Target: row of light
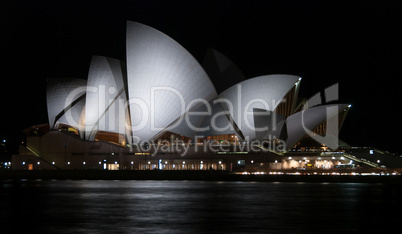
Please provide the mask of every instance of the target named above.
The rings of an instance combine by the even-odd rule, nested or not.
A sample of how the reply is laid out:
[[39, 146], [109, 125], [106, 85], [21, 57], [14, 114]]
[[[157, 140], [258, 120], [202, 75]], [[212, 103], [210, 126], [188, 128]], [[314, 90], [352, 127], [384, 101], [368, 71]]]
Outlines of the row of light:
[[[222, 164], [222, 161], [217, 162], [220, 164]], [[151, 161], [148, 161], [148, 164], [151, 164]], [[165, 161], [165, 164], [168, 164], [168, 161]], [[199, 162], [202, 164], [203, 164], [203, 161]], [[159, 163], [162, 163], [160, 159]], [[183, 164], [185, 164], [185, 161], [183, 161]], [[130, 163], [133, 164], [133, 162]]]
[[[27, 162], [22, 162], [22, 165], [25, 165], [26, 163]], [[40, 163], [38, 160], [37, 165], [40, 165]], [[114, 164], [118, 164], [118, 163], [116, 160]], [[52, 162], [52, 165], [55, 165], [55, 162]], [[72, 163], [68, 162], [66, 163], [69, 165]], [[83, 164], [84, 165], [87, 163], [84, 161]], [[134, 164], [133, 160], [132, 162], [131, 160], [131, 164]], [[100, 161], [99, 164], [102, 164]], [[8, 163], [11, 164], [11, 163], [12, 162]], [[7, 165], [6, 163], [5, 165]]]
[[[346, 159], [342, 156], [342, 157], [339, 158], [342, 160]], [[306, 157], [304, 157], [303, 160], [308, 161]], [[292, 157], [288, 157], [289, 160], [292, 160]], [[321, 157], [316, 158], [319, 160], [321, 160]], [[337, 159], [334, 157], [332, 157], [332, 159]]]
[[291, 175], [334, 175], [352, 175], [354, 176], [359, 175], [363, 176], [372, 175], [378, 175], [376, 176], [385, 175], [389, 176], [392, 175], [399, 175], [396, 173], [382, 173], [384, 172], [378, 173], [373, 172], [371, 173], [358, 173], [354, 172], [348, 173], [340, 173], [336, 172], [328, 173], [319, 173], [315, 172], [311, 173], [307, 172], [307, 173], [294, 172], [290, 173], [278, 172], [250, 172], [242, 172], [237, 174], [248, 175], [252, 174], [257, 175], [262, 175], [266, 174], [273, 175], [284, 175], [282, 174]]
[[[341, 155], [340, 160], [344, 160], [346, 159], [342, 156]], [[378, 160], [377, 159], [377, 163], [380, 163], [382, 161]], [[335, 160], [336, 159], [334, 156], [331, 158]], [[292, 157], [287, 158], [290, 160], [292, 160]], [[318, 160], [321, 160], [321, 157], [318, 157]], [[304, 160], [308, 161], [310, 161], [305, 159], [307, 158], [303, 158]], [[275, 163], [277, 163], [277, 160], [275, 160]], [[324, 161], [326, 161], [325, 159]]]
[[[303, 159], [307, 162], [308, 162], [311, 160]], [[344, 160], [344, 157], [339, 158], [342, 160]], [[275, 160], [275, 163], [278, 163], [278, 160]], [[380, 163], [380, 160], [377, 160], [377, 163]], [[86, 163], [84, 160], [83, 165], [87, 164]], [[116, 160], [114, 164], [118, 164], [118, 163]], [[131, 162], [132, 166], [134, 163], [132, 160]], [[22, 165], [25, 165], [25, 162], [22, 162]], [[52, 162], [52, 165], [55, 165], [55, 162]], [[68, 162], [66, 163], [69, 165], [72, 163]], [[40, 165], [40, 163], [38, 160], [37, 164]], [[222, 162], [220, 161], [217, 163], [222, 164]], [[291, 158], [293, 157], [289, 157], [289, 160], [293, 159]], [[254, 163], [253, 159], [252, 161], [251, 159], [251, 163]], [[301, 161], [303, 160], [299, 160], [299, 163], [303, 162]], [[149, 162], [148, 160], [148, 164], [151, 164], [150, 160]], [[165, 160], [165, 164], [168, 164], [167, 160], [166, 162]], [[242, 163], [240, 162], [242, 161], [238, 161], [238, 164]], [[101, 162], [99, 162], [99, 165], [103, 163]], [[319, 161], [322, 158], [318, 158]], [[325, 163], [328, 160], [324, 160]], [[185, 164], [185, 161], [183, 161], [183, 164]], [[201, 161], [201, 164], [203, 164], [203, 161]], [[7, 167], [7, 162], [5, 164]], [[333, 156], [332, 159], [335, 159]], [[11, 162], [8, 163], [11, 165]]]
[[[23, 162], [22, 161], [22, 165], [24, 165], [27, 163]], [[68, 160], [67, 164], [69, 165], [71, 164]], [[131, 161], [132, 166], [134, 163], [134, 161]], [[217, 162], [220, 164], [222, 164], [222, 161]], [[118, 164], [118, 163], [116, 160], [114, 164]], [[52, 165], [55, 165], [55, 162], [52, 162]], [[38, 160], [37, 164], [40, 165], [40, 163]], [[84, 161], [83, 164], [84, 165], [87, 163]], [[103, 163], [99, 161], [99, 165]], [[149, 162], [148, 160], [148, 164], [151, 164], [150, 160]], [[167, 160], [165, 163], [166, 164], [168, 164]], [[183, 164], [185, 164], [185, 161], [183, 161]], [[201, 161], [201, 164], [203, 164], [203, 161]], [[8, 163], [11, 164], [11, 163], [12, 162]], [[7, 163], [4, 164], [7, 165]]]

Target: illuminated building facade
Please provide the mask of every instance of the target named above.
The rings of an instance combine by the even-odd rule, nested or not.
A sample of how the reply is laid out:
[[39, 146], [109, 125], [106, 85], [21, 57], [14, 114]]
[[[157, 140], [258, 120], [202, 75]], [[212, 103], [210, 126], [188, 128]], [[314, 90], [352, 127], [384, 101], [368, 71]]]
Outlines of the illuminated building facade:
[[[221, 70], [223, 75], [226, 68], [238, 77], [244, 77], [229, 59], [217, 52], [213, 52], [217, 59], [204, 69], [190, 53], [170, 37], [151, 27], [135, 22], [127, 22], [126, 47], [126, 62], [102, 56], [93, 56], [90, 66], [87, 80], [77, 79], [49, 79], [47, 86], [47, 101], [49, 124], [34, 126], [26, 130], [27, 138], [26, 144], [21, 146], [20, 154], [13, 156], [14, 169], [84, 169], [135, 170], [153, 169], [168, 170], [239, 170], [246, 167], [267, 170], [305, 168], [334, 168], [350, 161], [344, 157], [321, 155], [330, 147], [333, 151], [346, 146], [336, 137], [351, 105], [343, 104], [332, 104], [322, 105], [318, 102], [303, 100], [298, 97], [302, 77], [290, 75], [266, 75], [244, 80], [218, 94], [208, 74], [212, 74], [210, 68]], [[304, 156], [287, 156], [301, 150], [308, 153]], [[306, 149], [304, 142], [316, 142]], [[318, 160], [319, 155], [330, 159]]]

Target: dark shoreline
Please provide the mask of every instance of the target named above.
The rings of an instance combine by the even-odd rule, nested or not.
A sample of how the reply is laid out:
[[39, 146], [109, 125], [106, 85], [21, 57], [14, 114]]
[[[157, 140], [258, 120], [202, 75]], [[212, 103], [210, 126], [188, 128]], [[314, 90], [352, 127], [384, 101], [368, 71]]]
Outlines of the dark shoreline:
[[379, 176], [375, 175], [371, 176], [333, 175], [238, 175], [223, 171], [99, 171], [95, 170], [79, 171], [49, 171], [43, 170], [41, 171], [11, 170], [9, 171], [0, 171], [0, 180], [19, 180], [23, 179], [32, 180], [38, 179], [49, 180], [190, 180], [213, 181], [250, 181], [273, 182], [319, 182], [352, 183], [389, 183], [402, 185], [402, 176]]

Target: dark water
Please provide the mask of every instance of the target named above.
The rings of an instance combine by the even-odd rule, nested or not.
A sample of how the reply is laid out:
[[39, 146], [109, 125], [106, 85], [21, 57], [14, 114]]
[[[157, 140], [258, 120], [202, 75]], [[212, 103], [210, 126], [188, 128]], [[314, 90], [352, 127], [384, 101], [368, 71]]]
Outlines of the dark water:
[[1, 233], [33, 231], [44, 233], [78, 233], [83, 232], [102, 233], [306, 233], [383, 232], [389, 229], [399, 228], [402, 223], [401, 214], [402, 203], [401, 188], [393, 185], [352, 183], [279, 183], [172, 181], [37, 181], [2, 181], [0, 192], [1, 204]]

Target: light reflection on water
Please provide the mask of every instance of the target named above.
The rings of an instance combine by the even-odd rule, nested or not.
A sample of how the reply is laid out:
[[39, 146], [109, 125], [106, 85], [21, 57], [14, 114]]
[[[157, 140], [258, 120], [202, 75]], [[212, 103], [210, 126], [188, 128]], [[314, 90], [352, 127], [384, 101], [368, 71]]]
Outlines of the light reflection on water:
[[[352, 232], [371, 231], [376, 230], [381, 231], [393, 225], [399, 225], [401, 202], [400, 197], [402, 189], [398, 186], [391, 186], [379, 184], [345, 183], [290, 183], [234, 182], [172, 181], [3, 181], [0, 191], [2, 205], [0, 218], [6, 231], [20, 232], [30, 230], [46, 232], [71, 233], [83, 232], [128, 233], [258, 233], [276, 232], [287, 233], [331, 232], [336, 233], [348, 231]], [[18, 226], [9, 225], [15, 221], [20, 221]]]

